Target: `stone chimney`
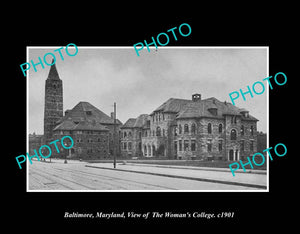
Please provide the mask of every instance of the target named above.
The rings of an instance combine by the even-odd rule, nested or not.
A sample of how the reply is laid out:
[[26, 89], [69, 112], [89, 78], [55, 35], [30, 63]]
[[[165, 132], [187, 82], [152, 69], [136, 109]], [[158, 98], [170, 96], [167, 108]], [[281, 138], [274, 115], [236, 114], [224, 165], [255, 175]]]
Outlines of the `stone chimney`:
[[65, 116], [71, 111], [69, 109], [65, 111]]
[[201, 101], [201, 94], [193, 94], [192, 97], [192, 101], [195, 102]]

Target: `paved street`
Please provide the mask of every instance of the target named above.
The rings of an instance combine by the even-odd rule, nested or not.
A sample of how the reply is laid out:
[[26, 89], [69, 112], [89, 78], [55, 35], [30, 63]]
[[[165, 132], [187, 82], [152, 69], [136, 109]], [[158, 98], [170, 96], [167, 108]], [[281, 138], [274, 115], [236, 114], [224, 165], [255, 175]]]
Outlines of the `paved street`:
[[31, 166], [28, 162], [29, 170], [28, 186], [29, 191], [44, 190], [86, 190], [84, 191], [93, 190], [149, 190], [241, 190], [250, 190], [265, 189], [267, 176], [265, 174], [243, 173], [238, 173], [234, 178], [230, 172], [222, 171], [197, 170], [192, 168], [188, 169], [182, 168], [167, 168], [158, 166], [154, 166], [133, 164], [117, 164], [117, 170], [113, 169], [111, 163], [89, 163], [70, 160], [65, 165], [62, 160], [52, 159], [52, 163], [46, 162], [33, 161]]

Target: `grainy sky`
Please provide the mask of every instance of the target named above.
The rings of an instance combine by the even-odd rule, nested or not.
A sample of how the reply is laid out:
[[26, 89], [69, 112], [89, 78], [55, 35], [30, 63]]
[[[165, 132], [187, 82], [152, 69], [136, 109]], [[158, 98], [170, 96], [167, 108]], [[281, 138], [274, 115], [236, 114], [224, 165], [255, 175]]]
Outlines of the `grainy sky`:
[[[192, 94], [197, 93], [202, 94], [202, 99], [214, 97], [221, 101], [231, 102], [228, 93], [241, 89], [246, 91], [247, 84], [251, 87], [254, 82], [259, 81], [265, 83], [266, 91], [261, 95], [254, 95], [252, 99], [248, 93], [246, 102], [241, 97], [235, 101], [236, 105], [247, 109], [255, 117], [259, 120], [257, 130], [267, 132], [267, 82], [261, 80], [267, 76], [268, 66], [268, 51], [266, 47], [222, 47], [166, 47], [161, 47], [156, 51], [152, 48], [150, 53], [144, 48], [138, 57], [133, 47], [95, 47], [91, 48], [85, 47], [78, 47], [78, 54], [72, 57], [67, 55], [63, 50], [64, 62], [56, 51], [55, 54], [57, 59], [56, 66], [60, 77], [63, 81], [64, 110], [71, 109], [81, 101], [87, 101], [110, 116], [113, 109], [113, 103], [117, 102], [117, 118], [124, 123], [130, 118], [135, 118], [141, 114], [149, 114], [155, 109], [170, 98], [176, 98], [191, 99]], [[36, 72], [31, 68], [27, 78], [29, 91], [28, 96], [29, 133], [43, 134], [44, 103], [45, 81], [48, 75], [50, 67], [46, 65], [44, 70], [39, 64]], [[38, 57], [43, 58], [45, 53], [51, 52], [60, 47], [28, 47], [28, 59], [38, 63]], [[47, 56], [47, 62], [51, 63], [51, 56]], [[261, 89], [258, 84], [257, 89]]]

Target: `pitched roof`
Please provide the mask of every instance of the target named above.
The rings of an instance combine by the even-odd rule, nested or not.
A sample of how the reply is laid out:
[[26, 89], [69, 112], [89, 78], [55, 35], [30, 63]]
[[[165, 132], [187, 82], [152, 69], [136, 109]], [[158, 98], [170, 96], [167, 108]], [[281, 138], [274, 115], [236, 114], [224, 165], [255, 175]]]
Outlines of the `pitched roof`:
[[140, 128], [144, 126], [144, 124], [145, 126], [148, 119], [149, 115], [145, 114], [141, 114], [136, 120], [133, 127], [138, 128]]
[[60, 78], [57, 71], [54, 61], [53, 59], [52, 62], [53, 63], [54, 63], [50, 68], [49, 72], [48, 77], [47, 79], [60, 80]]
[[194, 102], [192, 100], [184, 99], [179, 99], [171, 98], [169, 99], [156, 109], [149, 115], [152, 115], [154, 111], [155, 112], [160, 111], [165, 112], [174, 112], [176, 113], [182, 110], [186, 104]]
[[[223, 118], [224, 115], [237, 115], [241, 116], [242, 119], [247, 120], [258, 120], [251, 115], [247, 118], [240, 114], [246, 110], [243, 108], [241, 109], [227, 102], [222, 102], [217, 99], [213, 97], [211, 98], [210, 98], [195, 102], [191, 102], [186, 105], [178, 114], [177, 119], [190, 118], [210, 117], [213, 118]], [[215, 115], [210, 111], [208, 110], [210, 109], [217, 109], [217, 114]]]
[[78, 122], [73, 120], [70, 118], [68, 119], [67, 119], [58, 125], [53, 129], [54, 131], [59, 130], [88, 130], [105, 131], [109, 131], [109, 129], [99, 123], [95, 121], [82, 121]]
[[135, 124], [136, 120], [135, 118], [129, 118], [121, 128], [133, 128], [134, 124]]
[[146, 114], [141, 114], [141, 115], [137, 117], [139, 118], [129, 118], [121, 128], [141, 128], [145, 126], [148, 119], [148, 115]]
[[[68, 111], [68, 113], [58, 122], [60, 123], [70, 118], [74, 121], [79, 122], [84, 121], [88, 121], [92, 122], [95, 121], [101, 124], [114, 124], [114, 119], [110, 117], [89, 103], [87, 102], [79, 102], [74, 108]], [[118, 120], [116, 120], [117, 124], [123, 124]]]

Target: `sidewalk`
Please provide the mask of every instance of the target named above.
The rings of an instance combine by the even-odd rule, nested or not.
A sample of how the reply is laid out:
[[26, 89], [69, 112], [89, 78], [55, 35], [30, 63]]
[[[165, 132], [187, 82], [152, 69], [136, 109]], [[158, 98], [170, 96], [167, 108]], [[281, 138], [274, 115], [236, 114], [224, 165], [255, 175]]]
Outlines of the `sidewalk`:
[[[207, 167], [188, 166], [172, 165], [162, 165], [154, 164], [136, 163], [128, 162], [127, 165], [137, 165], [155, 167], [170, 168], [189, 169], [197, 170], [216, 171], [231, 172], [230, 168], [225, 168]], [[247, 169], [246, 172], [245, 172], [241, 169], [238, 170], [234, 172], [236, 173], [248, 173], [263, 174], [267, 175], [267, 171], [265, 170]]]
[[211, 182], [228, 184], [244, 186], [257, 188], [262, 189], [267, 189], [267, 175], [260, 173], [237, 173], [234, 177], [229, 169], [223, 168], [204, 168], [185, 166], [170, 166], [150, 164], [126, 163], [128, 164], [121, 163], [117, 163], [115, 170], [112, 163], [89, 163], [84, 166], [102, 169], [114, 170], [147, 174], [171, 177], [195, 180]]

